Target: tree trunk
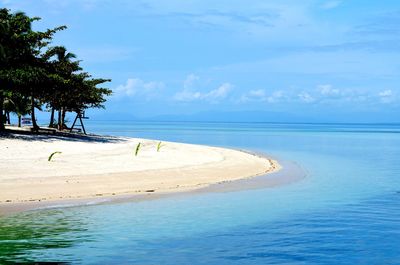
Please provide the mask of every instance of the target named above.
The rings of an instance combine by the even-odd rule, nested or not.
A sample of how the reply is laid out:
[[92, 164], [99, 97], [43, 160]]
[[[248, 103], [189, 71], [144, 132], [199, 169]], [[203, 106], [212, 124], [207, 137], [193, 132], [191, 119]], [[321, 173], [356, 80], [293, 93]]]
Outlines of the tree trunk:
[[31, 116], [33, 129], [34, 131], [38, 131], [39, 127], [37, 124], [35, 114], [35, 102], [33, 94], [31, 97]]
[[21, 127], [21, 121], [22, 117], [19, 113], [18, 115], [18, 127]]
[[50, 128], [54, 127], [54, 119], [55, 111], [54, 106], [51, 110], [51, 114], [49, 126]]
[[58, 111], [58, 121], [57, 126], [58, 124], [58, 130], [62, 130], [61, 123], [61, 107]]
[[5, 130], [4, 121], [3, 111], [4, 97], [3, 91], [0, 91], [0, 131], [4, 131]]
[[10, 117], [10, 112], [6, 111], [6, 116], [7, 122], [10, 126], [11, 122]]
[[64, 130], [65, 126], [65, 122], [66, 110], [67, 109], [63, 108], [62, 113], [62, 127]]

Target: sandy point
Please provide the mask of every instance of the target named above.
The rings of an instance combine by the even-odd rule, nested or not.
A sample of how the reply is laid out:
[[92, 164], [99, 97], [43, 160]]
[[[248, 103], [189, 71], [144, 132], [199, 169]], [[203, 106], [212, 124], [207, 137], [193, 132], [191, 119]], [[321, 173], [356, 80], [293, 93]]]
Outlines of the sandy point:
[[75, 138], [55, 136], [7, 134], [0, 137], [0, 207], [20, 203], [33, 203], [66, 200], [95, 198], [137, 194], [179, 192], [193, 190], [206, 187], [210, 185], [254, 177], [277, 171], [281, 168], [277, 161], [245, 152], [225, 148], [134, 138], [95, 136], [81, 137]]

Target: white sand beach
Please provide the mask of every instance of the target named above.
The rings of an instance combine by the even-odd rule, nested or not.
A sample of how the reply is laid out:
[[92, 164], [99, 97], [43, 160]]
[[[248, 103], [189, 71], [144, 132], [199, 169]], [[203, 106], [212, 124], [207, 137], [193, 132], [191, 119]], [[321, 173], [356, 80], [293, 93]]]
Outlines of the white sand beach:
[[[161, 149], [157, 151], [159, 141], [135, 138], [107, 137], [92, 136], [87, 138], [71, 138], [51, 136], [10, 135], [0, 139], [0, 205], [9, 205], [15, 203], [45, 202], [73, 199], [86, 199], [107, 196], [130, 195], [152, 193], [162, 193], [188, 191], [214, 184], [248, 178], [276, 171], [281, 168], [276, 161], [241, 151], [215, 147], [169, 142], [162, 142]], [[141, 146], [137, 155], [135, 155], [136, 146], [140, 142]], [[61, 152], [54, 155], [49, 163], [48, 158], [54, 152]]]

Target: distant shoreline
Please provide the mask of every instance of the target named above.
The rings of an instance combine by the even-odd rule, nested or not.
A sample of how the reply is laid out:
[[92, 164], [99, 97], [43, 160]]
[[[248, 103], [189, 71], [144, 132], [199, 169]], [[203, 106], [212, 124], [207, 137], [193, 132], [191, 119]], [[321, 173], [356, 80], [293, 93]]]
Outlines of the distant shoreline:
[[[0, 214], [39, 208], [53, 205], [86, 204], [92, 200], [138, 196], [144, 199], [160, 195], [198, 190], [215, 184], [250, 178], [279, 171], [281, 167], [277, 161], [260, 156], [236, 150], [223, 148], [134, 138], [99, 136], [93, 136], [78, 138], [71, 138], [60, 136], [11, 134], [0, 139], [0, 191]], [[136, 156], [135, 154], [138, 142], [142, 143]], [[52, 161], [48, 161], [50, 154], [55, 152], [60, 152], [53, 155]]]

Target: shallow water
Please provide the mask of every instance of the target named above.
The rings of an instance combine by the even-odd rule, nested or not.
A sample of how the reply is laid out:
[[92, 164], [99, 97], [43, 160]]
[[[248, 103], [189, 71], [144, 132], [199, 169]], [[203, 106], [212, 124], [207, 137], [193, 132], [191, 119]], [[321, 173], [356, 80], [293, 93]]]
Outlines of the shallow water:
[[291, 264], [400, 264], [400, 136], [400, 125], [359, 125], [227, 123], [156, 123], [100, 122], [88, 124], [89, 130], [102, 133], [241, 148], [270, 154], [276, 158], [297, 162], [309, 173], [305, 179], [286, 186], [219, 193], [204, 193], [174, 196], [157, 200], [47, 210], [27, 212], [0, 219], [0, 261], [12, 260], [27, 261], [65, 261], [74, 263], [97, 264]]

